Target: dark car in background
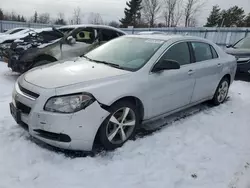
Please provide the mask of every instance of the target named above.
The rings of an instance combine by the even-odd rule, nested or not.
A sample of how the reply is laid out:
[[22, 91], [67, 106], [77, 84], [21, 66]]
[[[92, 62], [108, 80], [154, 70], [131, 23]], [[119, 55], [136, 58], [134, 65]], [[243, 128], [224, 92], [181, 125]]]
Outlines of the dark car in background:
[[14, 41], [8, 53], [8, 65], [13, 71], [21, 73], [25, 72], [34, 67], [42, 65], [51, 63], [59, 60], [71, 58], [75, 57], [80, 56], [102, 44], [117, 37], [127, 34], [121, 30], [117, 29], [113, 27], [101, 25], [73, 25], [71, 26], [66, 26], [56, 29], [55, 28], [49, 32], [45, 32], [25, 37], [24, 39]]
[[240, 74], [245, 74], [250, 75], [250, 37], [245, 37], [234, 44], [232, 45], [228, 45], [226, 51], [227, 53], [232, 55], [236, 57], [237, 61], [237, 73]]

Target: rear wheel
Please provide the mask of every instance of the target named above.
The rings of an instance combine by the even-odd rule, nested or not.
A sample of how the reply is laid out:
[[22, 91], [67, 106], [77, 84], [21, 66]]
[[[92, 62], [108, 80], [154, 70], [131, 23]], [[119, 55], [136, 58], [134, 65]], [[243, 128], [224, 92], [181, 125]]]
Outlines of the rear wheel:
[[229, 88], [230, 82], [229, 84], [229, 79], [225, 77], [225, 78], [222, 79], [219, 84], [217, 88], [213, 98], [212, 101], [215, 105], [218, 105], [222, 103], [226, 100], [228, 94]]
[[110, 114], [105, 120], [102, 124], [99, 131], [99, 135], [100, 141], [104, 148], [108, 150], [112, 150], [121, 146], [128, 140], [132, 138], [134, 136], [137, 126], [138, 128], [140, 117], [139, 112], [134, 104], [128, 101], [120, 101], [111, 106], [110, 110]]

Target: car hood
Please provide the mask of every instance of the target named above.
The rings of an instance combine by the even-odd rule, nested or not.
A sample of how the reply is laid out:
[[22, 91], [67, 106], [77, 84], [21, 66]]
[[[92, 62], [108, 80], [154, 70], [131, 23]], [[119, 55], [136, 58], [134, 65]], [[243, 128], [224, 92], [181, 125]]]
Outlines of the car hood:
[[5, 35], [1, 36], [3, 35], [0, 35], [0, 44], [6, 41], [14, 41], [14, 40], [22, 38], [28, 36], [29, 33], [24, 33], [26, 34], [19, 34]]
[[226, 50], [226, 54], [227, 53], [231, 55], [233, 55], [239, 57], [246, 56], [250, 57], [250, 49], [242, 49], [230, 48]]
[[74, 60], [70, 59], [70, 60], [59, 61], [51, 64], [38, 67], [29, 71], [24, 75], [24, 79], [28, 82], [37, 86], [45, 88], [55, 88], [62, 87], [75, 84], [91, 81], [91, 83], [94, 81], [102, 81], [107, 78], [111, 78], [122, 75], [130, 73], [131, 72], [119, 69], [103, 64], [91, 62], [83, 58], [75, 58]]

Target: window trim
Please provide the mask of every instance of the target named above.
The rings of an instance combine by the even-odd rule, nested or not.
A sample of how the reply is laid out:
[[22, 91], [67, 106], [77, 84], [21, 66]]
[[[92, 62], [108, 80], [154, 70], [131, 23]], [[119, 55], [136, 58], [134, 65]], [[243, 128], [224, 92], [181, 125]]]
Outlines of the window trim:
[[[213, 59], [215, 59], [219, 58], [219, 56], [217, 52], [213, 46], [211, 44], [210, 46], [210, 51], [211, 49]], [[214, 57], [213, 51], [214, 50], [215, 54], [216, 52], [217, 57]]]
[[178, 41], [171, 44], [171, 45], [167, 47], [157, 59], [151, 67], [149, 73], [152, 74], [153, 74], [152, 69], [153, 71], [154, 66], [158, 63], [165, 53], [172, 47], [177, 44], [182, 43], [187, 43], [189, 51], [190, 58], [190, 62], [189, 64], [181, 65], [179, 66], [181, 67], [193, 64], [193, 60], [194, 60], [192, 57], [191, 53], [190, 49], [191, 51], [189, 44], [188, 45], [189, 41]]

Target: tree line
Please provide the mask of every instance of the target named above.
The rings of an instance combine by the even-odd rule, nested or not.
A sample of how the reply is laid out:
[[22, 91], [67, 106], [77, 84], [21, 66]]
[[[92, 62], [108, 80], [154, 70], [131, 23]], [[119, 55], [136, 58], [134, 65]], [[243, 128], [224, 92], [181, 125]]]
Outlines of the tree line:
[[[192, 27], [197, 26], [197, 18], [205, 5], [206, 1], [204, 0], [129, 0], [126, 4], [127, 7], [124, 10], [124, 18], [120, 19], [121, 27], [135, 26], [133, 27], [175, 27], [180, 25], [184, 25], [186, 27]], [[218, 5], [214, 5], [212, 9], [208, 18], [207, 19], [207, 23], [203, 26], [210, 27], [250, 27], [250, 13], [246, 15], [243, 8], [236, 6], [234, 6], [228, 9], [221, 9]], [[164, 20], [164, 22], [159, 22], [159, 20]]]
[[[82, 19], [84, 16], [81, 11], [80, 7], [76, 7], [73, 11], [71, 17], [67, 20], [64, 15], [64, 14], [59, 12], [56, 17], [57, 18], [52, 18], [49, 13], [38, 13], [36, 10], [33, 15], [34, 16], [32, 16], [28, 18], [16, 13], [17, 12], [10, 12], [4, 11], [0, 7], [0, 20], [12, 21], [27, 22], [35, 23], [50, 24], [62, 25], [71, 24], [80, 24], [82, 23]], [[101, 15], [98, 13], [90, 12], [88, 18], [88, 23], [93, 24], [104, 24], [119, 27], [119, 23], [115, 22], [117, 21], [106, 22], [102, 19]]]
[[[205, 2], [204, 0], [131, 0], [126, 3], [126, 7], [124, 10], [125, 17], [120, 20], [121, 26], [122, 27], [134, 26], [135, 27], [175, 27], [179, 25], [182, 20], [184, 26], [186, 27], [197, 26], [197, 21], [196, 17], [199, 12], [202, 8]], [[159, 20], [164, 20], [164, 22], [159, 22]]]
[[[130, 26], [137, 27], [176, 27], [182, 25], [186, 27], [193, 27], [197, 26], [197, 18], [201, 12], [207, 0], [127, 0], [124, 12], [124, 17], [118, 21], [120, 22], [115, 21], [105, 22], [100, 14], [92, 12], [88, 14], [88, 23], [93, 24], [100, 24], [109, 25], [115, 27], [126, 27]], [[207, 23], [203, 26], [208, 27], [250, 27], [250, 13], [246, 14], [243, 8], [236, 6], [234, 6], [228, 9], [221, 9], [218, 5], [214, 5], [207, 19]], [[50, 13], [39, 13], [35, 11], [33, 16], [26, 18], [22, 15], [12, 12], [3, 11], [0, 7], [0, 20], [6, 20], [24, 22], [64, 25], [69, 24], [81, 24], [84, 15], [81, 11], [80, 7], [76, 7], [72, 12], [72, 15], [67, 21], [63, 13], [58, 13], [57, 18], [51, 18]]]
[[222, 9], [217, 5], [214, 5], [212, 9], [208, 18], [207, 19], [206, 27], [243, 27], [250, 27], [250, 14], [249, 12], [246, 16], [244, 9], [237, 6], [234, 6], [226, 10]]

